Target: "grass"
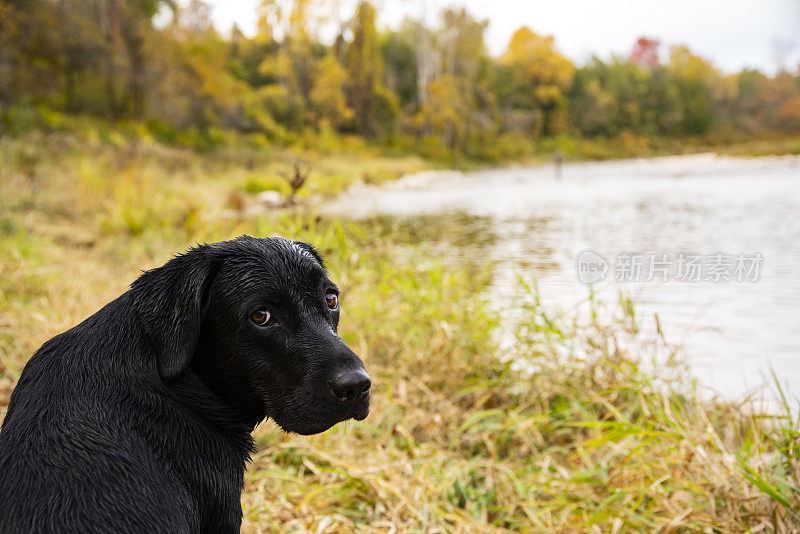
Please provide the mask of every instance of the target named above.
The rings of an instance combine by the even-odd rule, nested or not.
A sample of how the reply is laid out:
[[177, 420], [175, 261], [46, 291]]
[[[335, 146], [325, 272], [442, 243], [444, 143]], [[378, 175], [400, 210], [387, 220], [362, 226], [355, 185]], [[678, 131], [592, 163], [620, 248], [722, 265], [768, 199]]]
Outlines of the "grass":
[[[426, 225], [396, 226], [382, 217], [355, 223], [316, 218], [309, 209], [273, 214], [232, 207], [231, 195], [245, 195], [248, 179], [277, 165], [264, 155], [229, 154], [201, 155], [153, 145], [130, 147], [46, 135], [39, 139], [0, 140], [2, 198], [0, 202], [0, 405], [3, 409], [28, 356], [45, 340], [70, 327], [125, 290], [141, 269], [155, 266], [195, 241], [213, 241], [247, 233], [259, 235], [281, 234], [313, 242], [324, 252], [343, 294], [342, 336], [367, 364], [375, 382], [373, 410], [366, 421], [340, 425], [322, 435], [305, 438], [284, 434], [269, 421], [255, 429], [258, 449], [246, 476], [243, 532], [766, 532], [796, 532], [800, 527], [800, 426], [793, 401], [786, 399], [782, 414], [763, 415], [745, 409], [738, 403], [699, 399], [687, 369], [677, 362], [654, 371], [650, 361], [675, 355], [665, 339], [642, 339], [634, 305], [627, 301], [607, 305], [592, 302], [595, 312], [588, 324], [541, 307], [534, 289], [520, 285], [519, 324], [508, 328], [481, 294], [492, 278], [491, 267], [459, 260], [445, 264], [416, 247]], [[370, 168], [390, 174], [423, 162], [369, 157], [317, 156], [319, 190], [332, 192]], [[514, 340], [509, 349], [499, 342], [501, 335]]]

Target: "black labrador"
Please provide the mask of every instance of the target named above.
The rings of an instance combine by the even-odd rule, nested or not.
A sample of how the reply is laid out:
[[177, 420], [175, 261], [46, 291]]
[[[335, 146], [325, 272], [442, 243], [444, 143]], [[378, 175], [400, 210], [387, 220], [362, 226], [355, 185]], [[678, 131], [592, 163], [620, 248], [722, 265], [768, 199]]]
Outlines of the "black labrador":
[[13, 393], [0, 435], [0, 533], [66, 532], [207, 533], [239, 532], [242, 516], [240, 500], [245, 468], [254, 446], [250, 431], [268, 416], [287, 432], [317, 434], [346, 419], [362, 420], [368, 415], [371, 382], [362, 362], [337, 335], [340, 308], [337, 287], [329, 280], [321, 257], [309, 244], [278, 238], [241, 237], [234, 240], [199, 246], [140, 276], [128, 291], [77, 326], [47, 341], [29, 360]]

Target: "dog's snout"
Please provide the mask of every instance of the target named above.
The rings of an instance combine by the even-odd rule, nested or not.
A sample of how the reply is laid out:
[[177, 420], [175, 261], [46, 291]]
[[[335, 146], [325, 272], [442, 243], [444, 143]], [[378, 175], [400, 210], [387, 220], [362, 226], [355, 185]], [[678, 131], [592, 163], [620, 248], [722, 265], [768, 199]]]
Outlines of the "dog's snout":
[[357, 369], [359, 370], [342, 372], [329, 382], [331, 390], [335, 396], [342, 400], [350, 402], [360, 398], [365, 392], [369, 391], [371, 384], [371, 379], [364, 369]]

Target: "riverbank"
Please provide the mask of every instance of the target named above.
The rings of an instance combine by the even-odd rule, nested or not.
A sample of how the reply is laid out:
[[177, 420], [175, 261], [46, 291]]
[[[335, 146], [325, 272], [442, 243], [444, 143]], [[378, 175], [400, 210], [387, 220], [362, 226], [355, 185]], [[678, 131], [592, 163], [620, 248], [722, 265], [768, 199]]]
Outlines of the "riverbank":
[[786, 153], [754, 155], [741, 155], [731, 147], [730, 152], [691, 152], [684, 154], [650, 155], [648, 156], [597, 161], [585, 159], [558, 163], [543, 159], [522, 163], [516, 162], [504, 167], [472, 167], [464, 169], [426, 169], [404, 175], [398, 179], [375, 184], [355, 183], [337, 195], [338, 199], [367, 200], [383, 190], [419, 190], [439, 187], [446, 184], [451, 184], [471, 174], [480, 173], [524, 172], [533, 169], [546, 169], [550, 177], [559, 178], [566, 172], [573, 174], [580, 173], [583, 168], [594, 163], [611, 164], [637, 164], [645, 174], [651, 166], [670, 166], [669, 172], [678, 177], [688, 175], [694, 168], [703, 168], [712, 163], [718, 169], [746, 168], [750, 167], [757, 168], [775, 164], [800, 167], [800, 154]]
[[[491, 265], [457, 256], [450, 266], [416, 246], [415, 234], [380, 227], [380, 221], [344, 222], [303, 214], [301, 210], [247, 212], [235, 198], [272, 163], [270, 156], [198, 155], [156, 145], [112, 146], [47, 136], [37, 139], [3, 141], [2, 198], [0, 202], [0, 408], [3, 412], [26, 359], [47, 339], [72, 326], [121, 293], [141, 270], [158, 265], [193, 242], [216, 241], [242, 234], [285, 235], [315, 243], [328, 259], [332, 275], [342, 290], [341, 336], [363, 357], [375, 381], [374, 407], [367, 421], [346, 423], [323, 435], [306, 438], [286, 435], [268, 421], [255, 430], [259, 449], [245, 479], [243, 532], [302, 531], [331, 532], [425, 531], [429, 532], [760, 531], [790, 532], [800, 527], [800, 467], [797, 423], [788, 412], [769, 417], [743, 413], [736, 402], [700, 399], [688, 371], [679, 364], [652, 373], [640, 364], [666, 348], [662, 341], [642, 337], [634, 305], [628, 301], [610, 307], [609, 319], [582, 326], [542, 305], [535, 291], [520, 286], [522, 319], [515, 329], [515, 356], [538, 362], [536, 369], [518, 370], [495, 340], [501, 319], [481, 295], [495, 275]], [[404, 161], [395, 172], [427, 168], [425, 162], [379, 157], [371, 163], [361, 156], [326, 156], [334, 172], [361, 175], [368, 164], [384, 170], [384, 161]]]
[[[475, 160], [451, 154], [439, 157], [419, 153], [401, 143], [395, 146], [382, 146], [366, 143], [362, 138], [308, 133], [289, 146], [270, 142], [261, 136], [221, 132], [202, 143], [192, 137], [181, 143], [179, 138], [166, 145], [144, 125], [135, 123], [116, 125], [94, 119], [56, 115], [33, 129], [24, 129], [15, 135], [0, 136], [0, 158], [8, 163], [6, 176], [0, 175], [1, 180], [8, 180], [15, 168], [32, 177], [56, 167], [63, 174], [84, 173], [99, 177], [116, 175], [120, 172], [143, 172], [200, 181], [207, 180], [202, 190], [214, 189], [216, 199], [224, 199], [228, 208], [239, 210], [258, 203], [254, 197], [263, 192], [280, 194], [263, 196], [274, 206], [276, 198], [288, 199], [293, 194], [289, 181], [299, 163], [307, 179], [297, 192], [297, 198], [315, 203], [332, 198], [353, 186], [381, 184], [418, 171], [455, 169], [461, 171], [531, 165], [552, 164], [556, 153], [563, 163], [672, 156], [708, 153], [741, 157], [800, 155], [800, 137], [771, 134], [756, 138], [716, 136], [672, 138], [640, 136], [625, 132], [614, 137], [577, 138], [566, 135], [551, 138], [519, 139], [515, 147], [493, 159]], [[139, 168], [146, 162], [152, 169]]]

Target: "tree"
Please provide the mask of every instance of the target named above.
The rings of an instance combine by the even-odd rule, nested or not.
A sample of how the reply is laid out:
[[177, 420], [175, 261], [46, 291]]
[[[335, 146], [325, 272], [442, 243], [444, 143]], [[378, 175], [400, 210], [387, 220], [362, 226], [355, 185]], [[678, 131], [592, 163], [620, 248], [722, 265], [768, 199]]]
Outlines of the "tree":
[[556, 51], [553, 36], [539, 36], [527, 27], [522, 27], [514, 33], [505, 52], [500, 59], [500, 64], [510, 70], [510, 81], [513, 85], [510, 89], [512, 106], [540, 110], [543, 116], [541, 132], [548, 136], [561, 130], [563, 126], [560, 122], [560, 116], [566, 104], [564, 96], [572, 81], [575, 71], [574, 64]]
[[496, 101], [492, 88], [494, 71], [485, 47], [484, 33], [489, 21], [474, 19], [463, 7], [459, 9], [445, 9], [442, 13], [442, 25], [438, 41], [442, 50], [442, 60], [443, 80], [436, 86], [430, 85], [429, 93], [435, 88], [437, 92], [436, 98], [440, 99], [445, 87], [452, 85], [458, 95], [449, 103], [460, 115], [460, 125], [456, 124], [445, 132], [445, 142], [451, 148], [459, 148], [474, 156], [479, 156], [486, 150], [485, 138], [496, 136]]
[[468, 106], [455, 78], [448, 73], [429, 84], [428, 91], [428, 100], [422, 107], [421, 116], [425, 124], [430, 131], [441, 139], [443, 145], [452, 150], [460, 145], [463, 139], [465, 131], [465, 118], [468, 112]]
[[403, 109], [409, 112], [416, 111], [418, 103], [418, 82], [417, 78], [418, 72], [416, 46], [416, 39], [417, 33], [416, 22], [406, 21], [398, 31], [389, 30], [383, 37], [381, 44], [381, 55], [385, 70], [386, 87], [397, 96]]
[[800, 96], [794, 96], [782, 103], [776, 114], [776, 122], [778, 127], [787, 131], [800, 132]]
[[483, 34], [489, 22], [475, 20], [463, 7], [458, 9], [445, 9], [442, 13], [441, 45], [443, 50], [443, 68], [444, 72], [462, 80], [474, 80], [478, 78], [483, 61], [486, 57], [486, 52]]
[[58, 71], [58, 42], [50, 29], [56, 27], [58, 18], [51, 2], [46, 0], [0, 0], [0, 107], [4, 108], [20, 100], [34, 100], [52, 95], [57, 89], [60, 78]]
[[140, 118], [145, 114], [146, 91], [146, 67], [147, 59], [144, 47], [147, 36], [153, 29], [152, 19], [163, 6], [175, 11], [178, 7], [174, 0], [106, 0], [117, 8], [111, 10], [116, 19], [112, 22], [119, 28], [119, 33], [124, 44], [129, 65], [128, 84], [128, 94], [131, 115], [136, 118]]
[[355, 114], [356, 131], [362, 135], [383, 135], [392, 131], [399, 111], [396, 99], [382, 84], [382, 65], [377, 30], [375, 26], [375, 9], [369, 2], [361, 2], [358, 6], [352, 24], [353, 40], [349, 45], [347, 53], [347, 70], [350, 83], [350, 104]]
[[722, 85], [719, 81], [721, 77], [718, 71], [706, 60], [693, 54], [686, 46], [675, 46], [670, 49], [670, 61], [668, 66], [670, 70], [676, 77], [678, 84], [678, 91], [682, 105], [682, 124], [684, 133], [693, 134], [702, 134], [707, 132], [712, 125], [713, 97], [723, 98], [721, 90]]
[[[434, 25], [425, 16], [379, 34], [373, 5], [363, 0], [347, 23], [340, 20], [344, 0], [258, 0], [256, 37], [250, 38], [235, 28], [228, 39], [214, 29], [208, 0], [0, 0], [0, 121], [12, 132], [60, 120], [53, 110], [111, 119], [132, 118], [143, 121], [162, 139], [206, 142], [217, 138], [216, 127], [263, 134], [269, 139], [288, 144], [325, 124], [341, 132], [354, 131], [373, 140], [389, 142], [400, 124], [406, 134], [419, 136], [418, 148], [443, 156], [500, 157], [506, 153], [520, 154], [532, 145], [521, 136], [555, 135], [569, 127], [578, 134], [615, 136], [627, 131], [640, 135], [720, 135], [797, 130], [800, 105], [800, 72], [783, 71], [770, 77], [753, 69], [724, 75], [712, 63], [681, 46], [671, 48], [668, 59], [660, 64], [657, 39], [640, 37], [629, 56], [603, 61], [595, 58], [578, 69], [557, 50], [553, 38], [522, 28], [515, 32], [501, 58], [490, 58], [484, 43], [485, 23], [462, 8], [445, 8]], [[319, 31], [333, 20], [335, 43], [321, 42]], [[152, 18], [160, 11], [173, 13], [172, 20], [156, 27]]]
[[649, 112], [646, 117], [646, 124], [650, 125], [651, 133], [656, 134], [668, 134], [672, 135], [680, 133], [680, 129], [683, 122], [683, 108], [680, 98], [679, 85], [675, 77], [667, 68], [657, 67], [652, 72], [650, 79], [650, 86], [647, 96], [646, 106]]
[[601, 62], [595, 57], [591, 64], [577, 70], [569, 96], [570, 104], [570, 123], [583, 135], [591, 136], [598, 135], [607, 135], [613, 132], [613, 122], [617, 106], [614, 95], [601, 82], [601, 78], [597, 71]]
[[346, 78], [346, 72], [340, 65], [335, 56], [331, 53], [320, 62], [311, 95], [311, 100], [317, 111], [319, 120], [326, 121], [332, 128], [338, 128], [352, 120], [354, 113], [347, 105], [344, 89]]
[[636, 42], [628, 58], [628, 62], [644, 68], [652, 69], [659, 65], [659, 51], [660, 41], [656, 39], [652, 39], [644, 37], [640, 37]]

